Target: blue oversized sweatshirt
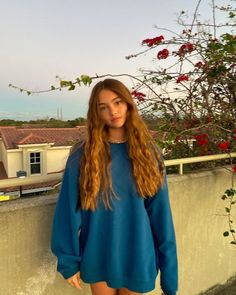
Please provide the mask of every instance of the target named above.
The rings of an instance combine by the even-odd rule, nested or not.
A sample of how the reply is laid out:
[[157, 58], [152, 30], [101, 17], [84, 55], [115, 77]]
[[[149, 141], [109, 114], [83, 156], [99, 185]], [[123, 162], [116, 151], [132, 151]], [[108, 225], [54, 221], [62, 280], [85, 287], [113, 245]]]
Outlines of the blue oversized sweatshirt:
[[128, 142], [123, 143], [110, 143], [111, 157], [112, 161], [111, 170], [113, 188], [119, 198], [111, 198], [111, 203], [113, 210], [105, 209], [103, 202], [99, 199], [97, 211], [83, 210], [77, 206], [79, 196], [78, 181], [80, 173], [79, 163], [83, 150], [82, 146], [69, 156], [65, 169], [61, 188], [55, 211], [53, 223], [51, 245], [52, 252], [58, 257], [57, 270], [66, 279], [80, 271], [81, 279], [86, 283], [94, 283], [100, 281], [106, 281], [111, 288], [127, 288], [135, 292], [149, 292], [155, 288], [155, 280], [160, 269], [161, 276], [161, 287], [166, 295], [175, 295], [178, 287], [178, 270], [175, 234], [169, 200], [167, 182], [165, 172], [165, 183], [153, 198], [141, 198], [138, 194], [132, 172], [132, 166], [128, 154]]

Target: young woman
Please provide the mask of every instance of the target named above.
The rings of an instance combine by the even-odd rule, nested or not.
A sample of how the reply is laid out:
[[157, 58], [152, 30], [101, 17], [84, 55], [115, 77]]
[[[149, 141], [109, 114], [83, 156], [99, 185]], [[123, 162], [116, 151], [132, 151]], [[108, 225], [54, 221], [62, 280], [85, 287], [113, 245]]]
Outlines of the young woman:
[[160, 269], [161, 276], [161, 286], [165, 295], [175, 295], [177, 290], [178, 272], [175, 234], [169, 200], [166, 173], [162, 156], [146, 126], [139, 114], [130, 92], [123, 83], [114, 79], [107, 79], [96, 84], [92, 90], [87, 117], [87, 135], [84, 141], [80, 143], [78, 147], [71, 152], [66, 165], [60, 193], [56, 207], [53, 224], [51, 249], [58, 259], [57, 269], [71, 286], [81, 289], [81, 279], [90, 285], [93, 295], [135, 295], [151, 291], [155, 288], [155, 280]]

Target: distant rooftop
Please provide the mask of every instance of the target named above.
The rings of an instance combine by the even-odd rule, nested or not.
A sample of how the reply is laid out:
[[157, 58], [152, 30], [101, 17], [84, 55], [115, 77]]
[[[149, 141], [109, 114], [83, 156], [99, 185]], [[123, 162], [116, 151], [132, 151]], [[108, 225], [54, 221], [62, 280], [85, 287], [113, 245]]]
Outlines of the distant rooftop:
[[80, 126], [73, 128], [25, 128], [13, 126], [11, 127], [0, 126], [0, 138], [2, 138], [4, 144], [7, 149], [14, 149], [18, 148], [18, 145], [31, 144], [51, 143], [54, 146], [70, 146], [84, 138], [85, 134], [86, 126]]

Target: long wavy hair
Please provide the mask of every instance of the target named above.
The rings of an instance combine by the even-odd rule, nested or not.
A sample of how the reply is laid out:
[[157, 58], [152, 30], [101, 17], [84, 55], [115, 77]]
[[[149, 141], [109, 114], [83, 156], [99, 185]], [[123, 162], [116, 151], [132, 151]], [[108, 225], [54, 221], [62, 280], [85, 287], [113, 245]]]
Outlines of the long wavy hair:
[[110, 202], [111, 197], [119, 198], [113, 190], [111, 174], [111, 162], [110, 145], [108, 139], [108, 128], [99, 117], [98, 100], [100, 92], [104, 89], [110, 90], [118, 95], [123, 101], [127, 103], [127, 117], [124, 125], [126, 137], [128, 142], [128, 154], [132, 164], [132, 172], [136, 183], [136, 187], [140, 197], [153, 197], [157, 192], [163, 183], [164, 165], [161, 154], [145, 123], [139, 114], [130, 92], [126, 86], [121, 82], [115, 79], [106, 79], [97, 83], [92, 90], [89, 102], [89, 106], [87, 114], [87, 123], [86, 134], [83, 145], [83, 154], [80, 161], [80, 175], [79, 179], [80, 201], [79, 201], [81, 209], [96, 211], [98, 199], [101, 197], [106, 209], [112, 210]]

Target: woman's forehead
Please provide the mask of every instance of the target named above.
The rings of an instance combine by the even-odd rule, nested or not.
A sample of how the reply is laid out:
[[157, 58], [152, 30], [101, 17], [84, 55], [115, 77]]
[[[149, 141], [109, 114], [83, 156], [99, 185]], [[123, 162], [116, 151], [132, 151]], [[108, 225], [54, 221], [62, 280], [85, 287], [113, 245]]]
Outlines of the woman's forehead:
[[98, 96], [98, 104], [107, 103], [111, 102], [116, 99], [121, 97], [116, 93], [108, 89], [104, 89], [102, 90], [101, 90]]

